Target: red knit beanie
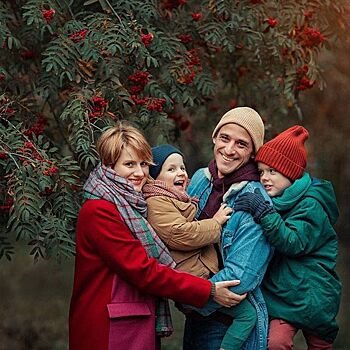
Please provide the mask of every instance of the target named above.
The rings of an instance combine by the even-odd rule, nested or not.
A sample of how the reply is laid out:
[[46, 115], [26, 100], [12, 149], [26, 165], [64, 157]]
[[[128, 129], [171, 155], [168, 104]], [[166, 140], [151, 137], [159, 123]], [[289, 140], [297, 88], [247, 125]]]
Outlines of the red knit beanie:
[[273, 168], [291, 180], [295, 180], [301, 177], [305, 170], [307, 159], [307, 153], [304, 144], [309, 135], [308, 131], [303, 126], [296, 125], [281, 133], [276, 137], [263, 145], [258, 152], [255, 158], [257, 162], [261, 162]]

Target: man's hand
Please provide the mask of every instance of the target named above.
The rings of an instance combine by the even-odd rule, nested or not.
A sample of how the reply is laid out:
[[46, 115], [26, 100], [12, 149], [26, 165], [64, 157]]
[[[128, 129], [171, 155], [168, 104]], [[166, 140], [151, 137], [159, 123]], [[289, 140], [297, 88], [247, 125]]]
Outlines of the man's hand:
[[237, 198], [234, 204], [234, 211], [245, 211], [250, 213], [253, 217], [255, 222], [260, 223], [262, 218], [266, 215], [275, 211], [269, 202], [264, 198], [259, 189], [255, 189], [254, 193], [250, 192], [246, 192]]
[[225, 307], [231, 307], [239, 304], [242, 300], [246, 298], [247, 294], [240, 295], [232, 292], [227, 288], [235, 286], [241, 283], [240, 282], [239, 280], [233, 280], [231, 281], [226, 281], [216, 282], [215, 285], [215, 295], [213, 299], [216, 302], [221, 305]]

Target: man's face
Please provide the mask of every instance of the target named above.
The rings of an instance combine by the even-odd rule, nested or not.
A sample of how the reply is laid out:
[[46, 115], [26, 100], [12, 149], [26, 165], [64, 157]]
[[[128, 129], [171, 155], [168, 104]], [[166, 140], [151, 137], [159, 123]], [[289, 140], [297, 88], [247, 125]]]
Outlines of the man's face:
[[222, 126], [216, 136], [213, 140], [214, 144], [214, 155], [217, 166], [219, 179], [237, 170], [248, 162], [253, 153], [253, 143], [251, 138], [247, 131], [242, 127], [236, 124], [231, 123]]

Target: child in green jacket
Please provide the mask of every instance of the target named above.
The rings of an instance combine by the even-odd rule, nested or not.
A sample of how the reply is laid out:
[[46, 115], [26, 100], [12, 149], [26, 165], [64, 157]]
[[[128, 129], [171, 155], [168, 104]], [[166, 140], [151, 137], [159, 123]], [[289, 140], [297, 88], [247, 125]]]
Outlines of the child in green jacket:
[[293, 349], [293, 339], [298, 330], [302, 331], [309, 349], [331, 349], [339, 328], [335, 319], [339, 308], [341, 289], [341, 284], [335, 270], [338, 251], [337, 235], [333, 227], [338, 216], [338, 210], [334, 191], [330, 182], [313, 178], [305, 171], [307, 155], [304, 144], [309, 135], [307, 130], [300, 126], [293, 126], [262, 146], [256, 155], [260, 176], [260, 180], [268, 194], [272, 198], [273, 208], [264, 199], [260, 193], [244, 193], [235, 203], [234, 210], [250, 212], [256, 222], [260, 223], [268, 240], [275, 248], [275, 253], [264, 279], [262, 290], [267, 304], [270, 321], [268, 345], [269, 350]]

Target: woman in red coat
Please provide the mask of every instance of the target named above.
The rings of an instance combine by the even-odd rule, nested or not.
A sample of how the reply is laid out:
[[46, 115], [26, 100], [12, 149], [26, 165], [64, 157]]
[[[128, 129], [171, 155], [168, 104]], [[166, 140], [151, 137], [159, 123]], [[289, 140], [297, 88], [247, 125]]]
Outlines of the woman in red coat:
[[229, 307], [238, 303], [242, 297], [230, 292], [227, 287], [237, 285], [238, 281], [222, 282], [214, 284], [206, 280], [181, 272], [173, 270], [174, 263], [168, 251], [146, 220], [147, 208], [141, 190], [149, 175], [149, 165], [152, 161], [151, 149], [144, 137], [136, 128], [124, 123], [119, 124], [103, 133], [96, 147], [102, 161], [90, 175], [84, 186], [84, 194], [87, 199], [80, 210], [77, 226], [75, 273], [69, 320], [69, 338], [70, 350], [154, 350], [159, 348], [159, 338], [170, 334], [172, 329], [167, 297], [180, 303], [191, 304], [197, 307], [203, 307], [211, 296], [221, 305]]

